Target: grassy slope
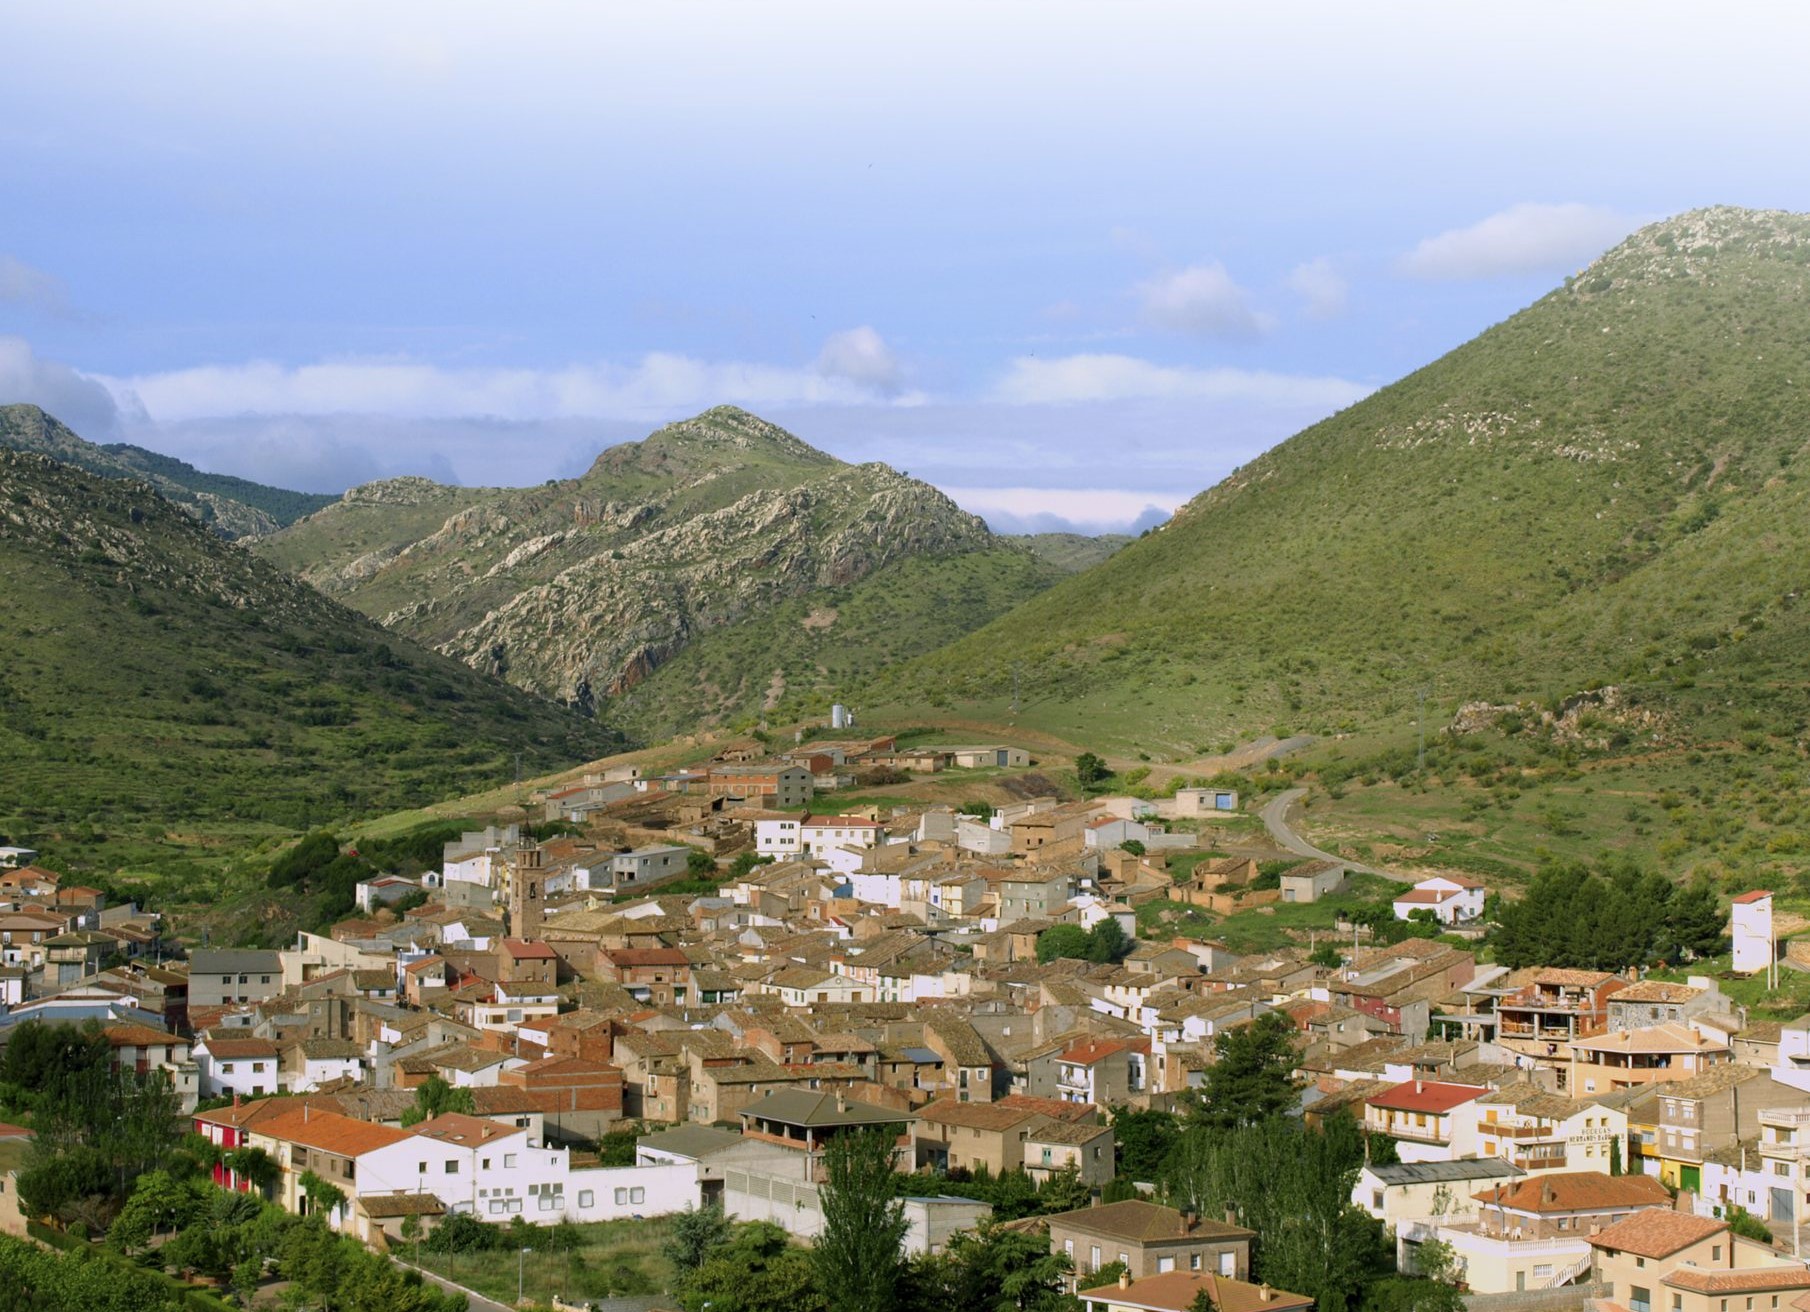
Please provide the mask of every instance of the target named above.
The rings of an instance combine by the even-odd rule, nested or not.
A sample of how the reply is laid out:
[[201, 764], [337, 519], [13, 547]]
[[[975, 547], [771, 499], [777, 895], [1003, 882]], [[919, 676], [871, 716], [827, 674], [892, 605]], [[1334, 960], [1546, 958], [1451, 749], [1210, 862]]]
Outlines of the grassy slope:
[[1774, 626], [1768, 639], [1743, 651], [1742, 699], [1763, 687], [1793, 708], [1802, 701], [1801, 626], [1792, 594], [1810, 529], [1801, 501], [1810, 355], [1810, 221], [1718, 210], [1644, 231], [1568, 286], [1425, 369], [1288, 441], [1200, 497], [1168, 525], [961, 642], [892, 674], [874, 692], [879, 702], [928, 702], [997, 715], [1017, 664], [1027, 693], [1025, 722], [1110, 745], [1188, 756], [1205, 743], [1276, 729], [1367, 729], [1404, 722], [1422, 685], [1444, 711], [1471, 697], [1551, 696], [1603, 678], [1675, 684], [1680, 662], [1713, 663], [1720, 682], [1735, 659], [1706, 661], [1755, 616]]
[[827, 711], [831, 700], [895, 664], [948, 644], [1059, 580], [1064, 572], [1020, 548], [1005, 546], [945, 557], [918, 557], [899, 561], [855, 583], [788, 600], [738, 623], [706, 632], [679, 656], [610, 705], [612, 720], [641, 739], [652, 741], [769, 713], [778, 722]]
[[1039, 557], [1070, 573], [1076, 573], [1100, 563], [1136, 539], [1130, 535], [1114, 534], [1088, 535], [1052, 532], [1035, 534], [1013, 535], [1010, 540], [1027, 548]]
[[0, 761], [0, 832], [96, 868], [157, 862], [359, 814], [395, 809], [509, 777], [519, 750], [526, 766], [543, 770], [609, 750], [612, 740], [600, 728], [388, 633], [214, 536], [142, 485], [108, 480], [37, 457], [0, 451]]
[[276, 488], [228, 476], [208, 474], [182, 461], [127, 444], [97, 445], [82, 438], [35, 405], [0, 405], [0, 447], [37, 452], [102, 476], [148, 482], [173, 501], [186, 506], [226, 537], [266, 531], [312, 512], [336, 498]]

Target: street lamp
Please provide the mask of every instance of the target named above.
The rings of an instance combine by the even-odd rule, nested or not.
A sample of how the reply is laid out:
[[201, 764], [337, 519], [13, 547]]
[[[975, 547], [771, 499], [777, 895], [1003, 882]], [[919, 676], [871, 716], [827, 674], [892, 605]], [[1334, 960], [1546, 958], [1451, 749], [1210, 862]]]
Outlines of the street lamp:
[[524, 1300], [523, 1277], [525, 1255], [530, 1249], [526, 1245], [518, 1249], [518, 1296], [517, 1301], [518, 1307]]

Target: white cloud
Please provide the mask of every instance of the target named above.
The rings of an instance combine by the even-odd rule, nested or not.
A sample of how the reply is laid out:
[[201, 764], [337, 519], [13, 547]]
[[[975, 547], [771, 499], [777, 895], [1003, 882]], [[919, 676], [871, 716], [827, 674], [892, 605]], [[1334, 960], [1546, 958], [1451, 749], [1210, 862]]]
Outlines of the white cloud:
[[10, 255], [0, 254], [0, 303], [10, 303], [56, 315], [66, 315], [69, 311], [69, 303], [66, 289], [61, 281], [52, 275], [27, 264]]
[[1327, 257], [1320, 257], [1296, 266], [1287, 279], [1287, 286], [1304, 300], [1304, 311], [1309, 318], [1319, 320], [1331, 319], [1343, 314], [1347, 307], [1349, 284]]
[[1082, 354], [1056, 358], [1019, 357], [994, 389], [994, 399], [1010, 404], [1052, 404], [1153, 399], [1184, 399], [1239, 402], [1270, 406], [1344, 407], [1372, 390], [1363, 384], [1331, 376], [1308, 376], [1236, 369], [1161, 365], [1134, 357], [1115, 354]]
[[38, 357], [24, 338], [0, 336], [0, 404], [28, 403], [39, 406], [85, 437], [110, 436], [117, 426], [120, 411], [114, 395], [98, 381], [62, 363]]
[[1397, 261], [1397, 271], [1411, 277], [1432, 280], [1468, 280], [1568, 270], [1584, 264], [1630, 234], [1642, 221], [1604, 207], [1576, 203], [1554, 204], [1522, 203], [1487, 217], [1468, 227], [1453, 229], [1425, 239]]
[[1027, 487], [978, 487], [942, 486], [942, 490], [961, 507], [984, 518], [996, 532], [1078, 532], [1090, 534], [1137, 531], [1168, 518], [1187, 498], [1172, 492], [1152, 492], [1107, 488], [1060, 489]]
[[841, 379], [889, 393], [897, 391], [902, 381], [903, 371], [899, 360], [878, 332], [868, 325], [830, 335], [825, 342], [815, 364], [818, 372], [828, 378]]
[[[760, 407], [913, 402], [922, 398], [906, 395], [888, 398], [876, 383], [810, 369], [741, 362], [709, 362], [677, 354], [651, 353], [632, 364], [576, 364], [550, 369], [510, 368], [456, 368], [394, 360], [354, 360], [292, 366], [265, 361], [199, 367], [104, 380], [117, 396], [134, 395], [152, 420], [162, 423], [241, 415], [316, 415], [374, 414], [410, 419], [487, 417], [521, 421], [582, 417], [659, 417], [725, 403]], [[876, 371], [878, 361], [856, 355], [843, 360]]]
[[1260, 335], [1269, 325], [1250, 308], [1245, 291], [1239, 287], [1222, 265], [1216, 262], [1165, 273], [1138, 285], [1137, 291], [1146, 320], [1160, 328], [1205, 337], [1248, 338]]

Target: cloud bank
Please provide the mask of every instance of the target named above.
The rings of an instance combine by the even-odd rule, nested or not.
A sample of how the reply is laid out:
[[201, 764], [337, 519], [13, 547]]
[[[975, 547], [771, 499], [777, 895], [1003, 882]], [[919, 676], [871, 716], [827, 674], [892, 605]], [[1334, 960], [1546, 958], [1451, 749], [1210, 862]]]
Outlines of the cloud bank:
[[1237, 402], [1271, 406], [1343, 407], [1372, 391], [1367, 385], [1331, 376], [1309, 376], [1221, 367], [1170, 366], [1120, 354], [1076, 354], [1058, 358], [1020, 357], [1012, 361], [1005, 376], [994, 386], [994, 399], [1009, 404], [1044, 404], [1153, 399]]
[[1487, 217], [1468, 227], [1453, 229], [1425, 239], [1396, 262], [1397, 272], [1412, 278], [1439, 281], [1475, 280], [1567, 270], [1582, 265], [1629, 235], [1642, 221], [1607, 208], [1577, 203], [1555, 204], [1522, 203]]
[[1207, 338], [1251, 339], [1265, 332], [1269, 323], [1251, 308], [1246, 292], [1234, 281], [1223, 266], [1216, 262], [1169, 272], [1143, 282], [1136, 288], [1145, 321], [1164, 330]]

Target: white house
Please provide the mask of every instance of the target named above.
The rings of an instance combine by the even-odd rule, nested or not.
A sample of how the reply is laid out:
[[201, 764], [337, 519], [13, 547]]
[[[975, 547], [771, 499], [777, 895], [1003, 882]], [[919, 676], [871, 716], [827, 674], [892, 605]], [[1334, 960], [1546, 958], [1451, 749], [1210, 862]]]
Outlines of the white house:
[[235, 1095], [261, 1096], [276, 1093], [280, 1087], [279, 1054], [277, 1046], [268, 1039], [251, 1037], [243, 1038], [202, 1037], [193, 1047], [192, 1056], [197, 1067], [199, 1096], [204, 1099]]
[[290, 1090], [296, 1093], [312, 1092], [333, 1081], [347, 1079], [357, 1082], [362, 1081], [364, 1073], [361, 1049], [351, 1040], [328, 1038], [311, 1038], [299, 1041], [293, 1054], [296, 1064], [286, 1079]]
[[470, 1005], [471, 1024], [479, 1029], [511, 1032], [524, 1023], [545, 1020], [558, 1015], [559, 997], [557, 988], [551, 985], [527, 982], [497, 982], [490, 1000], [475, 1002]]
[[360, 882], [355, 887], [355, 902], [359, 909], [368, 914], [380, 906], [397, 902], [420, 890], [420, 882], [397, 875], [384, 875], [372, 880]]
[[1769, 969], [1776, 954], [1776, 942], [1773, 923], [1772, 892], [1763, 890], [1753, 890], [1737, 896], [1731, 905], [1732, 968], [1738, 974], [1756, 974]]
[[433, 1194], [449, 1212], [465, 1212], [494, 1223], [519, 1216], [531, 1224], [550, 1225], [564, 1219], [591, 1221], [663, 1214], [699, 1205], [701, 1197], [695, 1166], [675, 1165], [573, 1169], [568, 1148], [547, 1147], [525, 1129], [449, 1112], [415, 1127], [408, 1137], [358, 1156], [357, 1191], [361, 1198], [394, 1194]]
[[808, 813], [796, 819], [789, 816], [764, 816], [755, 821], [756, 851], [758, 855], [780, 858], [804, 855], [822, 859], [834, 851], [858, 852], [876, 846], [884, 836], [884, 829], [878, 822], [859, 816], [813, 816]]
[[1135, 820], [1108, 815], [1088, 822], [1083, 832], [1086, 848], [1104, 851], [1117, 848], [1126, 842], [1133, 841], [1148, 847], [1151, 839], [1151, 830], [1145, 825]]
[[1393, 905], [1395, 918], [1408, 921], [1416, 910], [1430, 910], [1441, 923], [1454, 924], [1475, 920], [1482, 915], [1486, 891], [1483, 885], [1463, 877], [1442, 875], [1423, 880], [1395, 899]]

